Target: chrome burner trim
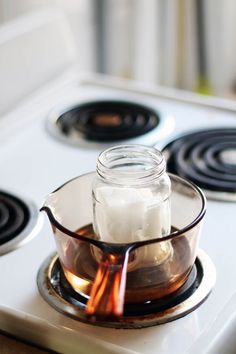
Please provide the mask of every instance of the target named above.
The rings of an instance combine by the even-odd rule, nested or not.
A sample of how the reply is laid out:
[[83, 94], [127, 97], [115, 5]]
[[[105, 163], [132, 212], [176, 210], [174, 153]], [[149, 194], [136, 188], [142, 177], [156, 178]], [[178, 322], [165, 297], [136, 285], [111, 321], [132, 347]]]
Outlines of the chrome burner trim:
[[23, 230], [15, 237], [11, 240], [1, 245], [0, 246], [0, 256], [1, 256], [8, 253], [13, 251], [23, 246], [32, 240], [39, 232], [43, 224], [43, 219], [42, 215], [39, 214], [39, 211], [37, 207], [33, 201], [29, 200], [23, 196], [20, 195], [13, 192], [9, 192], [9, 191], [4, 189], [4, 192], [8, 194], [12, 195], [22, 201], [27, 207], [29, 211], [29, 220], [27, 224]]
[[180, 304], [173, 307], [164, 312], [154, 313], [150, 315], [126, 317], [115, 321], [103, 321], [88, 317], [85, 315], [84, 308], [73, 305], [68, 302], [57, 293], [50, 282], [50, 277], [54, 264], [58, 258], [57, 254], [54, 254], [48, 257], [43, 263], [39, 270], [37, 277], [37, 283], [40, 294], [48, 304], [61, 313], [74, 319], [83, 322], [104, 327], [121, 328], [142, 328], [162, 324], [168, 322], [173, 321], [186, 315], [193, 311], [205, 301], [209, 295], [216, 281], [216, 272], [215, 267], [209, 256], [208, 256], [203, 250], [199, 250], [197, 259], [198, 267], [200, 267], [203, 274], [202, 280], [198, 287], [192, 295]]

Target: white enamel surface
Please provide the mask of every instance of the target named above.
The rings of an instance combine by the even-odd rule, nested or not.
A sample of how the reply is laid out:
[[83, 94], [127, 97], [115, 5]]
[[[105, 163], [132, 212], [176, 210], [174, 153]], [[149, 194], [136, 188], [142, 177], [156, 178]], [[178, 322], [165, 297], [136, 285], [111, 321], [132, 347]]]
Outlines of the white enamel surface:
[[[55, 248], [53, 237], [49, 224], [45, 217], [42, 229], [31, 242], [15, 251], [0, 257], [0, 277], [1, 281], [0, 298], [0, 328], [25, 339], [64, 353], [134, 353], [151, 354], [160, 353], [171, 354], [196, 353], [219, 354], [218, 345], [224, 348], [224, 343], [235, 344], [232, 332], [235, 327], [236, 306], [235, 308], [236, 287], [234, 279], [234, 271], [236, 267], [235, 246], [235, 220], [236, 204], [232, 203], [209, 201], [207, 212], [199, 246], [206, 251], [216, 266], [217, 274], [217, 282], [210, 297], [194, 312], [183, 318], [168, 324], [137, 330], [122, 330], [106, 329], [83, 324], [58, 313], [45, 302], [38, 293], [36, 282], [37, 272], [42, 262]], [[0, 153], [1, 187], [30, 198], [40, 207], [45, 196], [67, 180], [81, 174], [95, 169], [96, 158], [102, 147], [93, 145], [89, 148], [69, 146], [51, 137], [45, 128], [47, 118], [50, 111], [64, 102], [81, 101], [98, 98], [133, 99], [141, 103], [147, 104], [175, 117], [176, 124], [174, 134], [201, 128], [228, 125], [236, 125], [235, 113], [191, 104], [186, 104], [158, 96], [150, 96], [127, 91], [96, 86], [92, 84], [80, 84], [74, 75], [68, 73], [33, 95], [3, 118], [0, 133], [1, 148]], [[164, 144], [160, 141], [156, 146]], [[227, 342], [230, 335], [231, 342]]]

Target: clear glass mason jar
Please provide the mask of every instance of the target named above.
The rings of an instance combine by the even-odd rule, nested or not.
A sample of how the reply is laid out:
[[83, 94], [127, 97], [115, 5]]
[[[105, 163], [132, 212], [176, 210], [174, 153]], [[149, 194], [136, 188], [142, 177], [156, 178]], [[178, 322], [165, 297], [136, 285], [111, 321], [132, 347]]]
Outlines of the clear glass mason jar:
[[[93, 184], [93, 224], [94, 230], [99, 240], [111, 243], [126, 243], [146, 240], [164, 236], [169, 234], [171, 226], [170, 215], [170, 202], [171, 184], [170, 179], [166, 171], [166, 164], [162, 153], [154, 148], [140, 145], [122, 145], [109, 148], [100, 154], [97, 161], [96, 177]], [[158, 261], [158, 251], [154, 250], [156, 261]]]

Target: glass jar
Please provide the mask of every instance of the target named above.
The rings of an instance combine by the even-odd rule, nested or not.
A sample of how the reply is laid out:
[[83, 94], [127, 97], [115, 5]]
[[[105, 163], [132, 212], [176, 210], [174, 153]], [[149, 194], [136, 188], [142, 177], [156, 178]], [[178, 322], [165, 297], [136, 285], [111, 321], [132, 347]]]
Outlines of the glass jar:
[[111, 243], [126, 243], [146, 240], [164, 236], [169, 234], [171, 226], [170, 217], [170, 202], [171, 184], [170, 179], [166, 171], [166, 164], [162, 153], [154, 148], [140, 145], [122, 145], [109, 148], [100, 154], [97, 161], [97, 173], [93, 185], [93, 224], [94, 230], [99, 240]]

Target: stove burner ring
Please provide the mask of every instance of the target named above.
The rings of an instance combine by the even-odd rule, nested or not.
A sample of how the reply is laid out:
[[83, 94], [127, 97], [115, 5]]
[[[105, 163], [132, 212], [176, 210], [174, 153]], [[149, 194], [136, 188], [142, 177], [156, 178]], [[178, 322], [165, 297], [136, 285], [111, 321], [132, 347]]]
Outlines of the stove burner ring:
[[138, 137], [155, 129], [160, 123], [160, 117], [158, 112], [150, 108], [138, 103], [123, 101], [108, 100], [106, 101], [93, 101], [76, 105], [61, 113], [54, 117], [54, 131], [56, 128], [56, 135], [62, 136], [69, 142], [75, 142], [82, 138], [85, 140], [97, 142], [109, 142], [118, 141], [126, 139]]
[[38, 212], [36, 207], [32, 203], [26, 202], [21, 198], [6, 192], [0, 191], [0, 255], [5, 254], [21, 246], [33, 237], [34, 234], [33, 231], [35, 227], [38, 223]]
[[18, 199], [10, 195], [4, 194], [6, 193], [1, 192], [0, 197], [0, 245], [1, 245], [9, 241], [15, 237], [15, 235], [19, 234], [24, 227], [27, 223], [29, 219], [29, 211], [25, 204]]
[[124, 312], [124, 316], [120, 319], [108, 321], [95, 318], [87, 317], [84, 310], [86, 306], [86, 299], [75, 292], [68, 283], [63, 274], [57, 255], [50, 256], [45, 260], [38, 273], [37, 282], [40, 294], [53, 308], [62, 313], [79, 321], [105, 327], [122, 328], [139, 328], [152, 326], [172, 321], [184, 316], [191, 312], [203, 303], [210, 293], [214, 285], [216, 276], [215, 272], [215, 268], [212, 262], [205, 252], [200, 250], [194, 266], [188, 279], [181, 289], [161, 300], [152, 301], [142, 304], [126, 304]]
[[189, 179], [205, 190], [208, 197], [212, 197], [213, 199], [236, 200], [236, 128], [219, 128], [221, 129], [204, 130], [188, 134], [176, 139], [167, 145], [163, 150], [167, 157], [167, 165], [168, 171]]

